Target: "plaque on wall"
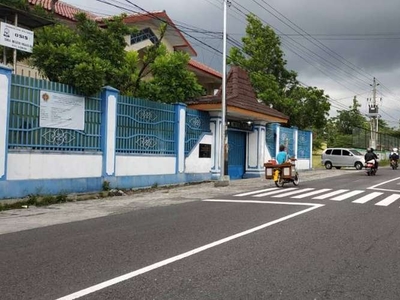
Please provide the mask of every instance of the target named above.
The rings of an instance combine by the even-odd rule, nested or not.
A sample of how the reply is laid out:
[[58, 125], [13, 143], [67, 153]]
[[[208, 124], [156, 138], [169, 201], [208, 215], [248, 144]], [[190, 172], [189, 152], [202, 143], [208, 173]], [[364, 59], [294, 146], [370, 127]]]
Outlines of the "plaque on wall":
[[211, 144], [199, 144], [199, 158], [211, 158]]

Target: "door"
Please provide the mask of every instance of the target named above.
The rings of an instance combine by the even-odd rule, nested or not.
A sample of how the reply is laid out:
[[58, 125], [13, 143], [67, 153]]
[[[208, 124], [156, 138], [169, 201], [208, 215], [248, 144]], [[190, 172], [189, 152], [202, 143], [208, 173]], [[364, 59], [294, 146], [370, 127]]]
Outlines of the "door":
[[228, 131], [228, 174], [230, 177], [230, 179], [242, 179], [245, 172], [246, 145], [246, 132], [234, 131]]

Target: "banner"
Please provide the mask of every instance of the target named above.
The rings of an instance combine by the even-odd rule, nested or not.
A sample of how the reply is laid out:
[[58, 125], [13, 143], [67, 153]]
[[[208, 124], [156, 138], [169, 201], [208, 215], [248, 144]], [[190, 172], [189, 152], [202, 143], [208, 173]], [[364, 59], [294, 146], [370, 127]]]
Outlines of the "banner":
[[0, 45], [19, 50], [32, 53], [33, 44], [34, 40], [34, 35], [33, 31], [30, 31], [4, 22], [0, 22]]
[[85, 98], [83, 97], [75, 96], [67, 94], [56, 93], [45, 91], [40, 91], [40, 127], [55, 128], [67, 129], [84, 130], [85, 124]]

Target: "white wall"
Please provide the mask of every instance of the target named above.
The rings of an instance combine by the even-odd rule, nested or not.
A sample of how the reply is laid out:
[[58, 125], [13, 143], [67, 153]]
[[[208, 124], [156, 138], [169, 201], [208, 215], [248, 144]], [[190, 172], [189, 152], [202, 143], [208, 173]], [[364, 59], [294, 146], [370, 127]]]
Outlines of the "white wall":
[[121, 155], [116, 155], [116, 176], [123, 176], [146, 175], [154, 175], [171, 174], [175, 174], [176, 162], [176, 158], [174, 157], [143, 156]]
[[[188, 157], [186, 158], [185, 163], [185, 173], [207, 173], [211, 171], [212, 163], [212, 158], [199, 158], [199, 144], [211, 144], [212, 148], [216, 146], [214, 145], [213, 144], [213, 135], [209, 134], [210, 135], [204, 135], [203, 137], [195, 147]], [[211, 149], [212, 154], [214, 150], [214, 149]]]
[[67, 154], [34, 153], [9, 153], [8, 156], [7, 179], [12, 180], [37, 179], [50, 179], [73, 178], [102, 177], [102, 155]]

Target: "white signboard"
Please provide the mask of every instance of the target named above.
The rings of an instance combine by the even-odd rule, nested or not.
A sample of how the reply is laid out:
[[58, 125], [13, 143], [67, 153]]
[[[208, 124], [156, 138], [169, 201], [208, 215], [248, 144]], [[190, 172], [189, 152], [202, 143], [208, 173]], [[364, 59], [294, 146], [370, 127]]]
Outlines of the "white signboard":
[[40, 91], [40, 127], [55, 128], [67, 129], [84, 130], [85, 120], [84, 121], [85, 105], [85, 98], [83, 97], [75, 96], [67, 94], [56, 93], [45, 91]]
[[34, 37], [34, 32], [18, 27], [12, 25], [7, 23], [1, 22], [0, 25], [0, 45], [16, 49], [27, 52], [32, 52]]

